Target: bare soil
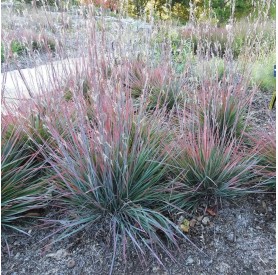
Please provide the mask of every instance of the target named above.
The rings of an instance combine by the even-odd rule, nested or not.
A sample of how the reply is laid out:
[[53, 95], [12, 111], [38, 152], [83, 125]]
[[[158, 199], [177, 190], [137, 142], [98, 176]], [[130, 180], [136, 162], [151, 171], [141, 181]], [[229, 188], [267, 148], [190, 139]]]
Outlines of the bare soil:
[[[181, 243], [181, 251], [172, 251], [176, 262], [172, 262], [168, 255], [161, 253], [160, 257], [165, 266], [160, 266], [150, 253], [146, 252], [146, 261], [141, 263], [135, 252], [131, 249], [126, 264], [119, 251], [114, 267], [114, 274], [136, 274], [140, 275], [147, 274], [209, 274], [275, 274], [276, 267], [275, 262], [276, 249], [275, 242], [275, 221], [276, 211], [275, 204], [276, 198], [274, 194], [251, 195], [246, 198], [232, 202], [224, 201], [216, 216], [208, 215], [200, 212], [194, 217], [198, 222], [189, 230], [188, 237], [203, 253], [196, 248], [189, 242]], [[9, 238], [10, 248], [10, 258], [7, 252], [7, 247], [2, 242], [2, 274], [8, 275], [31, 274], [37, 275], [44, 274], [60, 275], [65, 274], [108, 274], [113, 255], [113, 249], [105, 241], [107, 234], [95, 228], [71, 238], [49, 246], [45, 245], [49, 242], [40, 242], [50, 231], [38, 229], [32, 229], [31, 238], [21, 235], [14, 235]]]

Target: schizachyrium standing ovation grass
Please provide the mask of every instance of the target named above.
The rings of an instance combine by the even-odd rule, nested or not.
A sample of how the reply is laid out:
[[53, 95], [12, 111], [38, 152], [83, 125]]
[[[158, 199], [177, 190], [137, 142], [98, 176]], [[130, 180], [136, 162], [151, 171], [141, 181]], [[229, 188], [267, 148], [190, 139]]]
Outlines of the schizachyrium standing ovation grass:
[[247, 91], [246, 87], [241, 83], [232, 83], [224, 77], [221, 82], [213, 80], [204, 82], [197, 94], [196, 103], [190, 104], [178, 113], [178, 126], [173, 139], [172, 143], [169, 147], [169, 154], [171, 155], [172, 175], [175, 185], [176, 193], [174, 203], [185, 210], [189, 205], [195, 206], [206, 201], [222, 199], [223, 197], [232, 198], [254, 192], [259, 192], [261, 187], [258, 180], [255, 175], [254, 171], [258, 162], [258, 154], [253, 150], [248, 150], [245, 137], [248, 123], [249, 112], [252, 96], [252, 91]]
[[260, 130], [255, 131], [251, 133], [248, 137], [253, 145], [257, 151], [259, 159], [258, 165], [256, 169], [256, 174], [260, 177], [262, 182], [269, 191], [275, 189], [276, 183], [276, 129], [274, 124], [269, 132]]
[[198, 104], [196, 104], [192, 107], [194, 111], [199, 118], [201, 125], [207, 120], [208, 125], [220, 139], [226, 139], [228, 140], [232, 138], [241, 139], [244, 135], [244, 134], [250, 130], [250, 112], [253, 96], [255, 90], [248, 89], [247, 83], [243, 78], [238, 76], [234, 73], [230, 72], [228, 77], [227, 74], [229, 72], [225, 72], [219, 82], [217, 79], [206, 80], [202, 80], [200, 89], [197, 98]]
[[177, 192], [174, 204], [184, 209], [188, 208], [188, 205], [195, 206], [205, 202], [209, 203], [212, 200], [224, 198], [233, 198], [259, 191], [259, 186], [254, 183], [254, 175], [253, 170], [255, 169], [258, 162], [256, 154], [249, 154], [243, 150], [245, 148], [234, 139], [227, 140], [220, 137], [215, 134], [206, 122], [202, 125], [195, 125], [193, 129], [194, 132], [180, 133], [176, 136], [172, 151], [172, 165], [176, 170], [174, 177], [177, 175], [175, 186]]
[[2, 232], [6, 242], [8, 244], [7, 240], [8, 236], [5, 235], [5, 229], [9, 228], [28, 235], [17, 221], [33, 216], [31, 212], [45, 207], [47, 203], [47, 186], [44, 180], [42, 173], [45, 163], [42, 161], [38, 161], [38, 157], [39, 151], [34, 150], [30, 145], [27, 135], [24, 132], [24, 128], [19, 124], [17, 119], [10, 118], [10, 115], [3, 115], [1, 129], [1, 213], [1, 221], [3, 230]]
[[[79, 98], [76, 93], [73, 100], [78, 114], [77, 123], [73, 123], [72, 119], [64, 113], [60, 118], [64, 121], [64, 128], [69, 138], [65, 139], [53, 126], [50, 120], [46, 121], [46, 126], [53, 139], [59, 144], [59, 148], [55, 149], [48, 145], [45, 154], [51, 166], [55, 176], [53, 182], [55, 189], [54, 203], [62, 209], [64, 219], [55, 221], [60, 225], [61, 234], [59, 239], [69, 236], [100, 221], [108, 224], [107, 231], [112, 237], [114, 245], [114, 258], [121, 242], [125, 258], [130, 240], [139, 255], [144, 256], [147, 247], [160, 262], [156, 247], [162, 248], [171, 257], [165, 241], [178, 247], [178, 238], [184, 237], [176, 225], [164, 215], [169, 205], [169, 186], [165, 178], [167, 167], [165, 163], [168, 156], [164, 150], [164, 143], [169, 142], [169, 135], [165, 127], [165, 116], [162, 112], [146, 113], [146, 108], [143, 99], [139, 109], [134, 109], [133, 102], [129, 93], [121, 93], [117, 89], [113, 94], [101, 93], [96, 96], [89, 93], [94, 104], [90, 105], [93, 110], [93, 118], [87, 117], [88, 105], [81, 94]], [[106, 87], [109, 92], [109, 86]]]

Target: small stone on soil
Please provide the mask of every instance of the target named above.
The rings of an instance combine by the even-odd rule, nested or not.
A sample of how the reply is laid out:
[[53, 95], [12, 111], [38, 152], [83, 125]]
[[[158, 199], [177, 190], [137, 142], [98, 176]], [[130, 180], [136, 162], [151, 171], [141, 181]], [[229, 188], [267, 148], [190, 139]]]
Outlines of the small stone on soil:
[[21, 245], [20, 244], [20, 242], [18, 241], [16, 241], [12, 244], [15, 246]]
[[224, 263], [220, 263], [219, 267], [217, 267], [217, 268], [221, 274], [227, 274], [229, 272], [230, 268], [230, 266], [228, 264]]
[[185, 263], [186, 265], [190, 265], [194, 263], [194, 261], [192, 257], [190, 256], [189, 256], [186, 261]]
[[75, 264], [75, 260], [72, 259], [68, 261], [67, 264], [68, 269], [69, 268], [73, 268], [74, 267], [76, 263]]
[[197, 221], [196, 219], [192, 219], [191, 221], [190, 219], [190, 227], [194, 227], [196, 225]]
[[69, 253], [64, 249], [60, 249], [55, 253], [51, 253], [46, 255], [46, 257], [56, 258], [54, 259], [59, 260], [60, 260], [65, 257], [69, 255]]
[[152, 271], [155, 272], [159, 271], [159, 267], [154, 267], [153, 266]]
[[234, 232], [233, 234], [232, 232], [227, 235], [227, 240], [231, 242], [234, 242], [235, 238], [234, 237]]
[[204, 217], [202, 220], [202, 224], [204, 225], [208, 225], [210, 221], [208, 217]]
[[17, 254], [16, 252], [15, 259], [18, 259], [20, 255], [19, 251]]

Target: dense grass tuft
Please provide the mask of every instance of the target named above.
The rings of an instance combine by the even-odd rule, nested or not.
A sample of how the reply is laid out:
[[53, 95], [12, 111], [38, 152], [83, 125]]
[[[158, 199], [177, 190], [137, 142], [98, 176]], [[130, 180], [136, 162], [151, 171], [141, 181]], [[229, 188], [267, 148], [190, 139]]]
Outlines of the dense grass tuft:
[[206, 119], [204, 124], [197, 123], [191, 127], [191, 131], [181, 133], [177, 134], [176, 139], [172, 146], [171, 153], [172, 157], [173, 175], [176, 182], [176, 190], [177, 194], [173, 204], [185, 209], [191, 206], [195, 206], [211, 200], [217, 200], [223, 198], [235, 198], [253, 192], [261, 190], [254, 182], [254, 176], [253, 172], [258, 162], [256, 154], [251, 154], [240, 145], [235, 139], [231, 138], [227, 140], [217, 135], [210, 127]]
[[7, 118], [6, 116], [2, 121], [1, 159], [2, 163], [1, 172], [1, 220], [3, 228], [10, 228], [22, 232], [24, 232], [16, 222], [17, 220], [28, 217], [31, 210], [40, 209], [46, 206], [46, 202], [47, 188], [41, 173], [44, 166], [44, 162], [38, 162], [36, 158], [40, 151], [35, 151], [29, 146], [29, 142], [23, 129], [19, 124], [16, 128], [5, 122]]
[[253, 146], [258, 152], [259, 162], [256, 171], [257, 176], [260, 177], [263, 183], [268, 189], [275, 190], [276, 184], [276, 142], [275, 125], [271, 131], [272, 132], [260, 131], [254, 132], [249, 137]]
[[108, 221], [109, 226], [106, 231], [111, 232], [115, 249], [123, 242], [123, 251], [126, 251], [127, 241], [131, 241], [138, 253], [143, 256], [147, 247], [159, 261], [156, 248], [160, 247], [170, 255], [165, 242], [161, 238], [161, 234], [169, 242], [177, 246], [177, 238], [180, 234], [175, 224], [168, 219], [163, 213], [164, 209], [168, 206], [169, 198], [166, 191], [168, 187], [165, 178], [167, 166], [165, 164], [167, 157], [162, 146], [168, 139], [169, 134], [164, 129], [165, 122], [163, 113], [156, 113], [146, 116], [144, 109], [134, 110], [131, 98], [127, 95], [112, 99], [103, 93], [97, 97], [94, 107], [94, 120], [89, 120], [86, 113], [86, 103], [75, 99], [75, 105], [78, 110], [78, 123], [74, 126], [69, 116], [64, 115], [61, 119], [66, 120], [64, 127], [70, 139], [66, 139], [58, 133], [51, 123], [47, 124], [48, 130], [59, 146], [55, 151], [50, 145], [46, 154], [50, 156], [49, 161], [55, 176], [53, 182], [55, 189], [55, 204], [62, 209], [64, 219], [56, 222], [61, 225], [62, 232], [59, 238], [63, 238], [83, 229], [84, 227], [88, 228], [98, 221]]

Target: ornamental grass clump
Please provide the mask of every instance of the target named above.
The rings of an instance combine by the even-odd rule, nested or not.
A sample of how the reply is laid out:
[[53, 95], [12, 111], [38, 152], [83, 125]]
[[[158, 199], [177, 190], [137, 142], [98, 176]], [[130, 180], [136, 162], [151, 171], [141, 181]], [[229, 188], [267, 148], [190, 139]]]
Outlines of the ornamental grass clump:
[[25, 218], [32, 217], [32, 210], [36, 210], [44, 208], [47, 203], [47, 187], [42, 176], [42, 171], [46, 164], [42, 161], [38, 163], [37, 159], [38, 151], [33, 150], [29, 145], [28, 137], [26, 135], [23, 127], [18, 123], [15, 128], [11, 123], [16, 123], [17, 120], [13, 118], [9, 115], [5, 115], [2, 119], [1, 140], [1, 219], [2, 227], [5, 229], [9, 228], [27, 234], [16, 222]]
[[63, 114], [67, 113], [74, 123], [76, 114], [74, 107], [72, 102], [68, 102], [64, 99], [60, 89], [58, 88], [51, 91], [46, 91], [46, 93], [31, 100], [23, 100], [18, 104], [13, 104], [7, 100], [3, 99], [3, 107], [8, 115], [14, 114], [13, 117], [14, 123], [10, 123], [8, 129], [7, 134], [11, 134], [20, 124], [22, 128], [22, 136], [31, 150], [38, 152], [36, 158], [39, 162], [44, 159], [41, 148], [46, 143], [54, 148], [58, 146], [57, 142], [53, 138], [46, 125], [46, 124], [50, 122], [60, 134], [66, 138], [66, 133], [64, 127], [65, 122], [63, 119]]
[[258, 165], [256, 168], [255, 172], [267, 189], [274, 190], [276, 185], [276, 142], [275, 125], [271, 131], [269, 132], [258, 130], [255, 132], [251, 133], [249, 137], [252, 145], [258, 153], [259, 161]]
[[224, 72], [227, 76], [228, 72], [229, 74], [228, 69], [227, 62], [223, 59], [216, 57], [212, 57], [214, 58], [202, 59], [195, 59], [193, 70], [193, 75], [196, 75], [197, 79], [201, 81], [205, 79], [216, 79], [220, 82], [224, 76]]
[[223, 57], [225, 54], [228, 46], [229, 36], [227, 30], [222, 28], [218, 28], [213, 26], [207, 25], [199, 25], [193, 28], [187, 28], [182, 31], [182, 38], [190, 41], [192, 46], [192, 50], [195, 54], [199, 54], [204, 55], [208, 54], [212, 56], [216, 56]]
[[[275, 21], [271, 20], [266, 20], [262, 18], [258, 18], [255, 20], [250, 20], [250, 18], [245, 18], [247, 19], [234, 23], [232, 30], [233, 34], [233, 38], [231, 47], [235, 57], [244, 57], [251, 62], [251, 58], [269, 54], [274, 51], [275, 47]], [[249, 27], [252, 26], [252, 28]]]
[[235, 198], [259, 190], [259, 185], [254, 180], [254, 175], [253, 171], [258, 163], [256, 154], [244, 149], [244, 146], [235, 139], [231, 137], [227, 140], [217, 134], [208, 123], [209, 119], [206, 115], [204, 123], [196, 122], [187, 129], [177, 133], [171, 149], [173, 173], [173, 180], [176, 176], [175, 183], [176, 194], [174, 197], [174, 204], [184, 209], [189, 207], [193, 207], [205, 202], [209, 203], [217, 201], [222, 198]]
[[252, 69], [251, 82], [259, 87], [261, 91], [271, 93], [275, 91], [276, 87], [276, 79], [274, 76], [274, 65], [276, 62], [276, 54], [275, 52], [271, 52], [259, 58], [252, 64], [251, 71]]
[[125, 88], [130, 89], [132, 97], [135, 99], [134, 103], [138, 105], [142, 96], [146, 98], [147, 102], [147, 110], [153, 110], [157, 108], [165, 108], [170, 111], [176, 106], [182, 104], [186, 97], [185, 88], [185, 80], [176, 76], [171, 68], [168, 64], [152, 67], [145, 63], [138, 61], [127, 61], [123, 66], [124, 69], [122, 77], [123, 84]]
[[64, 127], [71, 139], [65, 139], [49, 122], [47, 126], [49, 131], [60, 147], [54, 149], [48, 145], [45, 154], [49, 156], [48, 161], [52, 168], [54, 176], [52, 183], [55, 187], [54, 204], [61, 209], [61, 218], [55, 222], [60, 226], [60, 235], [59, 239], [67, 237], [85, 228], [89, 229], [97, 223], [108, 224], [107, 231], [112, 237], [114, 248], [114, 256], [121, 243], [124, 256], [126, 256], [127, 244], [131, 241], [138, 254], [144, 257], [145, 249], [149, 249], [160, 262], [156, 249], [160, 247], [170, 255], [164, 240], [177, 246], [177, 238], [180, 234], [179, 228], [163, 214], [169, 200], [166, 190], [169, 188], [165, 180], [167, 155], [164, 150], [164, 144], [168, 139], [168, 134], [165, 130], [163, 113], [152, 114], [146, 117], [143, 100], [139, 110], [135, 110], [130, 95], [121, 93], [119, 88], [110, 94], [108, 85], [105, 93], [97, 94], [94, 98], [94, 119], [90, 121], [87, 117], [86, 103], [75, 96], [74, 102], [78, 115], [78, 123], [73, 125], [72, 120], [66, 114], [62, 119], [66, 120]]
[[42, 31], [38, 34], [37, 32], [29, 30], [30, 31], [22, 30], [18, 30], [14, 31], [11, 31], [7, 33], [2, 34], [3, 46], [5, 50], [5, 58], [16, 58], [20, 56], [34, 55], [34, 53], [48, 53], [52, 54], [57, 48], [58, 42], [55, 41], [54, 38], [45, 32]]
[[202, 81], [199, 89], [192, 98], [196, 98], [193, 101], [186, 105], [183, 111], [178, 112], [177, 127], [173, 142], [169, 150], [171, 157], [171, 165], [173, 166], [172, 175], [173, 181], [177, 176], [175, 186], [177, 193], [174, 204], [184, 208], [198, 205], [206, 200], [215, 199], [217, 200], [224, 197], [236, 197], [261, 190], [260, 181], [255, 180], [256, 177], [254, 172], [258, 163], [258, 156], [256, 152], [248, 148], [246, 134], [249, 130], [249, 116], [253, 92], [248, 90], [248, 81], [244, 81], [233, 77], [228, 78], [224, 75], [220, 82], [216, 79], [206, 80]]
[[246, 89], [248, 88], [247, 81], [235, 74], [230, 74], [230, 78], [229, 80], [224, 72], [224, 75], [219, 83], [217, 79], [205, 80], [202, 81], [197, 100], [198, 104], [194, 105], [192, 109], [197, 115], [201, 125], [204, 125], [206, 118], [207, 120], [208, 126], [220, 139], [228, 141], [233, 138], [240, 139], [244, 136], [244, 134], [250, 130], [249, 122], [250, 110], [254, 91]]

